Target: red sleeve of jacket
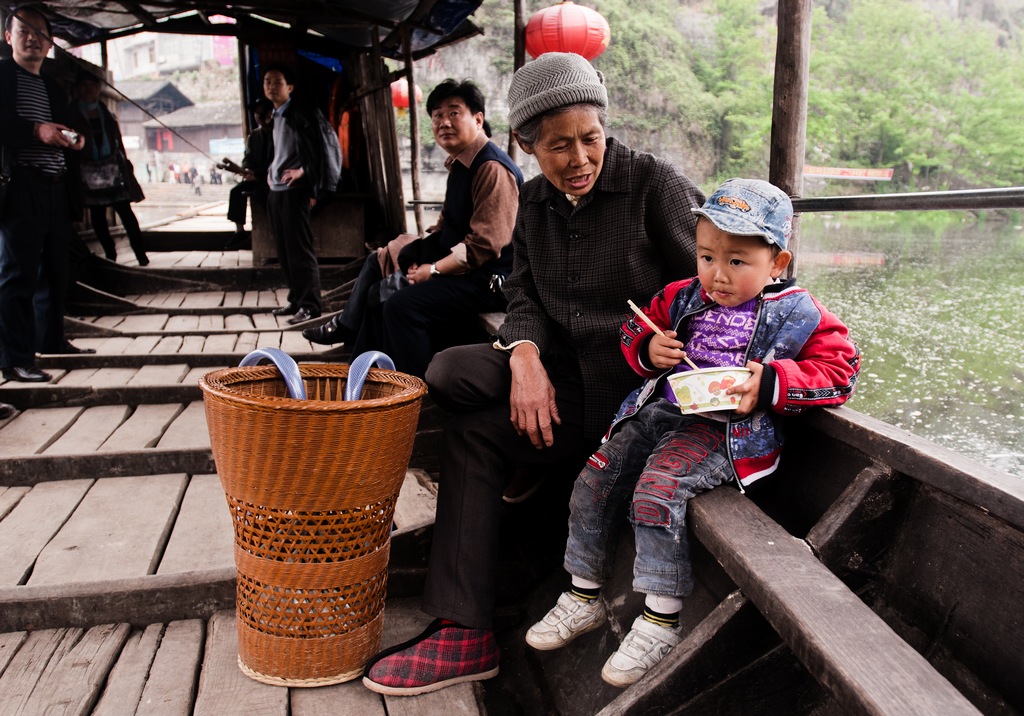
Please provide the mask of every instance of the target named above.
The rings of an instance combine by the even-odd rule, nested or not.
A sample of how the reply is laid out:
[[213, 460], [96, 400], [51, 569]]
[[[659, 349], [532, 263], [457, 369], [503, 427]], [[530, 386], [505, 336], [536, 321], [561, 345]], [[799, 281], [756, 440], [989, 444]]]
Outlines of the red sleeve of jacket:
[[780, 414], [793, 415], [813, 407], [833, 407], [843, 404], [852, 395], [860, 368], [860, 353], [858, 347], [849, 339], [847, 327], [815, 299], [811, 297], [821, 314], [820, 322], [795, 359], [784, 359], [770, 362], [777, 376], [777, 392], [772, 401], [772, 410]]
[[[627, 362], [636, 373], [645, 379], [656, 377], [665, 371], [661, 369], [648, 368], [647, 344], [654, 331], [631, 311], [629, 316], [620, 328], [620, 347]], [[679, 292], [689, 286], [695, 279], [691, 278], [669, 284], [651, 300], [650, 306], [642, 309], [645, 315], [663, 331], [672, 329], [670, 309]]]

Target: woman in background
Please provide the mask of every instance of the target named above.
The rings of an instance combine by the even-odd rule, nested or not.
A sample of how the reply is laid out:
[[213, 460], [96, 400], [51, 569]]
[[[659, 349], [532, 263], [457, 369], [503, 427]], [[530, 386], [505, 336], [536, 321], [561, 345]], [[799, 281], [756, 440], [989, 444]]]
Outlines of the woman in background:
[[110, 234], [107, 218], [107, 208], [111, 206], [120, 218], [139, 265], [146, 266], [150, 262], [143, 247], [140, 225], [131, 208], [131, 203], [143, 201], [144, 195], [125, 152], [120, 129], [115, 118], [100, 101], [101, 82], [95, 75], [83, 70], [78, 76], [76, 85], [78, 99], [72, 102], [70, 109], [70, 124], [87, 139], [81, 158], [82, 191], [84, 202], [90, 213], [91, 224], [108, 260], [116, 261], [116, 246]]

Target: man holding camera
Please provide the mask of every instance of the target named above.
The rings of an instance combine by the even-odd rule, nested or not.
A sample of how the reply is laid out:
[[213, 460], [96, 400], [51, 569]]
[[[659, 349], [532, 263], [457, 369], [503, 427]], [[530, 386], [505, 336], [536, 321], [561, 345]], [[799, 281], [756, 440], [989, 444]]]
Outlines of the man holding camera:
[[[57, 84], [39, 75], [42, 63], [52, 46], [51, 29], [47, 18], [36, 8], [22, 7], [7, 17], [5, 24], [5, 40], [12, 49], [13, 59], [0, 62], [0, 194], [0, 364], [4, 380], [44, 383], [52, 377], [35, 366], [35, 354], [38, 347], [48, 352], [81, 352], [65, 340], [63, 328], [64, 301], [68, 283], [69, 249], [72, 236], [65, 150], [82, 150], [85, 140], [66, 125], [66, 99]], [[32, 299], [41, 287], [49, 298], [36, 318]]]

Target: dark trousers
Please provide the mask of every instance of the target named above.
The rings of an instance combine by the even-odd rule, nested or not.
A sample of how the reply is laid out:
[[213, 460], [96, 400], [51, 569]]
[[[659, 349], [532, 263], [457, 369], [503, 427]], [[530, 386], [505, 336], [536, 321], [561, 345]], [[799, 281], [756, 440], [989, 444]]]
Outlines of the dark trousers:
[[423, 610], [434, 616], [451, 619], [469, 627], [488, 628], [492, 627], [496, 590], [502, 493], [516, 468], [538, 469], [553, 464], [574, 464], [575, 468], [565, 472], [565, 479], [573, 480], [599, 441], [599, 436], [585, 436], [583, 429], [583, 386], [574, 360], [545, 359], [545, 366], [556, 391], [556, 400], [562, 424], [554, 427], [554, 443], [550, 448], [534, 449], [527, 437], [518, 435], [510, 420], [509, 392], [512, 384], [508, 355], [485, 344], [451, 348], [436, 355], [425, 375], [433, 399], [444, 409], [454, 414], [445, 427], [437, 508], [430, 560], [423, 599]]
[[265, 177], [262, 181], [256, 180], [246, 180], [238, 183], [229, 191], [227, 219], [238, 225], [244, 225], [246, 218], [247, 201], [250, 196], [261, 204], [266, 204], [268, 189]]
[[354, 334], [358, 334], [368, 311], [379, 311], [380, 302], [379, 297], [379, 283], [383, 278], [376, 252], [371, 252], [364, 262], [351, 293], [346, 301], [344, 309], [338, 321], [343, 326], [347, 328]]
[[[112, 203], [111, 207], [119, 217], [128, 237], [130, 245], [137, 258], [141, 259], [145, 257], [146, 253], [143, 245], [140, 226], [128, 200]], [[97, 239], [101, 245], [107, 258], [112, 260], [116, 258], [116, 246], [110, 233], [107, 217], [107, 206], [89, 206], [91, 224]]]
[[269, 191], [267, 207], [269, 221], [275, 240], [279, 259], [288, 289], [288, 304], [297, 308], [305, 308], [315, 315], [321, 314], [320, 280], [318, 264], [314, 249], [314, 239], [310, 224], [310, 191], [304, 188], [295, 188], [282, 191]]
[[353, 348], [353, 356], [368, 350], [381, 350], [393, 359], [398, 370], [420, 377], [424, 377], [428, 365], [438, 350], [455, 345], [478, 342], [488, 337], [476, 319], [479, 312], [504, 311], [507, 303], [502, 293], [491, 291], [488, 284], [491, 275], [478, 272], [464, 275], [432, 277], [428, 281], [407, 286], [399, 290], [382, 303], [372, 291], [367, 300], [363, 318]]
[[[69, 267], [68, 254], [72, 231], [69, 217], [66, 188], [62, 182], [49, 180], [34, 172], [17, 170], [7, 190], [6, 201], [0, 221], [0, 348], [3, 367], [34, 367], [36, 347], [52, 350], [64, 346], [63, 319]], [[33, 304], [33, 298], [42, 285], [48, 294], [47, 308], [37, 319]]]

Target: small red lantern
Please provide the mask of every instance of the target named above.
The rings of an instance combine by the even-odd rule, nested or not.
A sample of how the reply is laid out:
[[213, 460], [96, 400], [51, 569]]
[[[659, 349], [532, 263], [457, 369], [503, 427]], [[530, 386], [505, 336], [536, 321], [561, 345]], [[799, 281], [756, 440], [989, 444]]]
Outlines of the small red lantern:
[[[401, 78], [391, 83], [391, 90], [393, 105], [397, 108], [406, 109], [410, 106], [408, 86], [406, 78]], [[422, 100], [422, 92], [418, 85], [414, 85], [415, 101], [418, 105]]]
[[525, 44], [527, 52], [535, 59], [546, 52], [572, 52], [580, 55], [589, 61], [597, 57], [607, 48], [610, 41], [610, 28], [604, 17], [596, 11], [587, 7], [576, 5], [569, 0], [558, 5], [546, 8], [535, 13], [527, 24], [525, 32]]

